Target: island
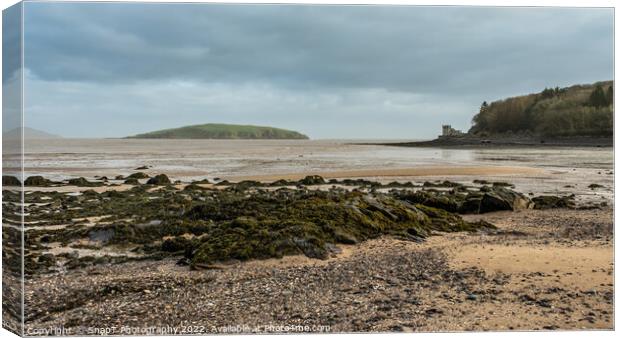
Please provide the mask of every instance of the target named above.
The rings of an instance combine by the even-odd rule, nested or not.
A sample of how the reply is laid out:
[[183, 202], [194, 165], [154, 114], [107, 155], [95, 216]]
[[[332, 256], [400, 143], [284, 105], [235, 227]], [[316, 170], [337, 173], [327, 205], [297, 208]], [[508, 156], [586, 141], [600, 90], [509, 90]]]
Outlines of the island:
[[193, 125], [176, 128], [161, 130], [125, 137], [131, 139], [309, 139], [309, 137], [296, 131], [289, 130], [271, 127], [247, 125], [223, 124], [202, 124], [200, 125]]

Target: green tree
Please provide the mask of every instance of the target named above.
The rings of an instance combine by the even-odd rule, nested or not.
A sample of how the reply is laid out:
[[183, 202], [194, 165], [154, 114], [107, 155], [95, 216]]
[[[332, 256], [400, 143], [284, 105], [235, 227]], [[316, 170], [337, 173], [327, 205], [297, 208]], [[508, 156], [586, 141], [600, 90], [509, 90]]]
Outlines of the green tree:
[[613, 86], [609, 86], [607, 90], [606, 97], [606, 101], [608, 106], [613, 104]]
[[607, 100], [607, 98], [601, 86], [597, 85], [593, 92], [591, 94], [589, 98], [589, 105], [595, 107], [603, 107], [608, 105]]
[[549, 88], [545, 88], [541, 93], [541, 95], [543, 99], [548, 98], [554, 97], [555, 93], [554, 89]]

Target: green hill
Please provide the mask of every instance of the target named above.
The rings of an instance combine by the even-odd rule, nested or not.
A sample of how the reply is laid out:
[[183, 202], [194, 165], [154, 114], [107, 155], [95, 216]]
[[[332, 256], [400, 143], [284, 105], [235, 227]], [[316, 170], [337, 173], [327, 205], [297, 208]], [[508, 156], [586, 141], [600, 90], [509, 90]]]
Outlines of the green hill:
[[576, 85], [564, 88], [545, 88], [542, 92], [538, 93], [504, 99], [490, 103], [483, 103], [478, 114], [472, 119], [473, 125], [468, 134], [486, 136], [501, 134], [526, 134], [548, 136], [613, 136], [613, 81], [604, 81], [586, 85]]
[[194, 125], [177, 128], [160, 130], [128, 137], [126, 138], [155, 139], [308, 139], [307, 136], [298, 132], [278, 128], [246, 125], [220, 124], [204, 124], [202, 125]]

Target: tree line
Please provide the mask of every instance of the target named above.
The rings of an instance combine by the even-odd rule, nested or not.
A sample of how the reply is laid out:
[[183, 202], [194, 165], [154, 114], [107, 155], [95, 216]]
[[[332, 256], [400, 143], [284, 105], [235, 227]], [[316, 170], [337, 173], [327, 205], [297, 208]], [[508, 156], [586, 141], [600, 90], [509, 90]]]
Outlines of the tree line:
[[485, 101], [481, 105], [479, 113], [472, 118], [473, 125], [469, 133], [481, 136], [486, 136], [496, 134], [509, 134], [513, 133], [549, 136], [608, 136], [613, 135], [613, 85], [611, 81], [596, 83], [592, 85], [580, 85], [563, 88], [546, 88], [539, 93], [532, 94], [510, 98], [493, 102], [489, 104]]

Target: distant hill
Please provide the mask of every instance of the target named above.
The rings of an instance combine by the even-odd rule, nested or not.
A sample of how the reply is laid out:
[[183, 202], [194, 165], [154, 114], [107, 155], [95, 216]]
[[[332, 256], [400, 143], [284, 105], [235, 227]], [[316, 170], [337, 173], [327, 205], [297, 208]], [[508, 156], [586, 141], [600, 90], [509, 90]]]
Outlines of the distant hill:
[[201, 125], [194, 125], [177, 128], [160, 130], [128, 137], [126, 138], [155, 139], [309, 139], [306, 135], [294, 131], [270, 127], [246, 125], [220, 124], [203, 124]]
[[579, 85], [563, 88], [545, 88], [542, 92], [538, 93], [504, 99], [490, 103], [484, 102], [481, 107], [479, 113], [472, 119], [473, 125], [468, 134], [484, 137], [501, 134], [524, 134], [559, 137], [572, 136], [613, 136], [613, 81], [603, 81], [592, 84]]
[[[24, 139], [58, 139], [63, 137], [56, 135], [47, 132], [32, 128], [24, 127], [23, 130]], [[9, 131], [3, 133], [3, 138], [9, 139], [16, 138], [20, 137], [20, 131], [18, 127]]]

